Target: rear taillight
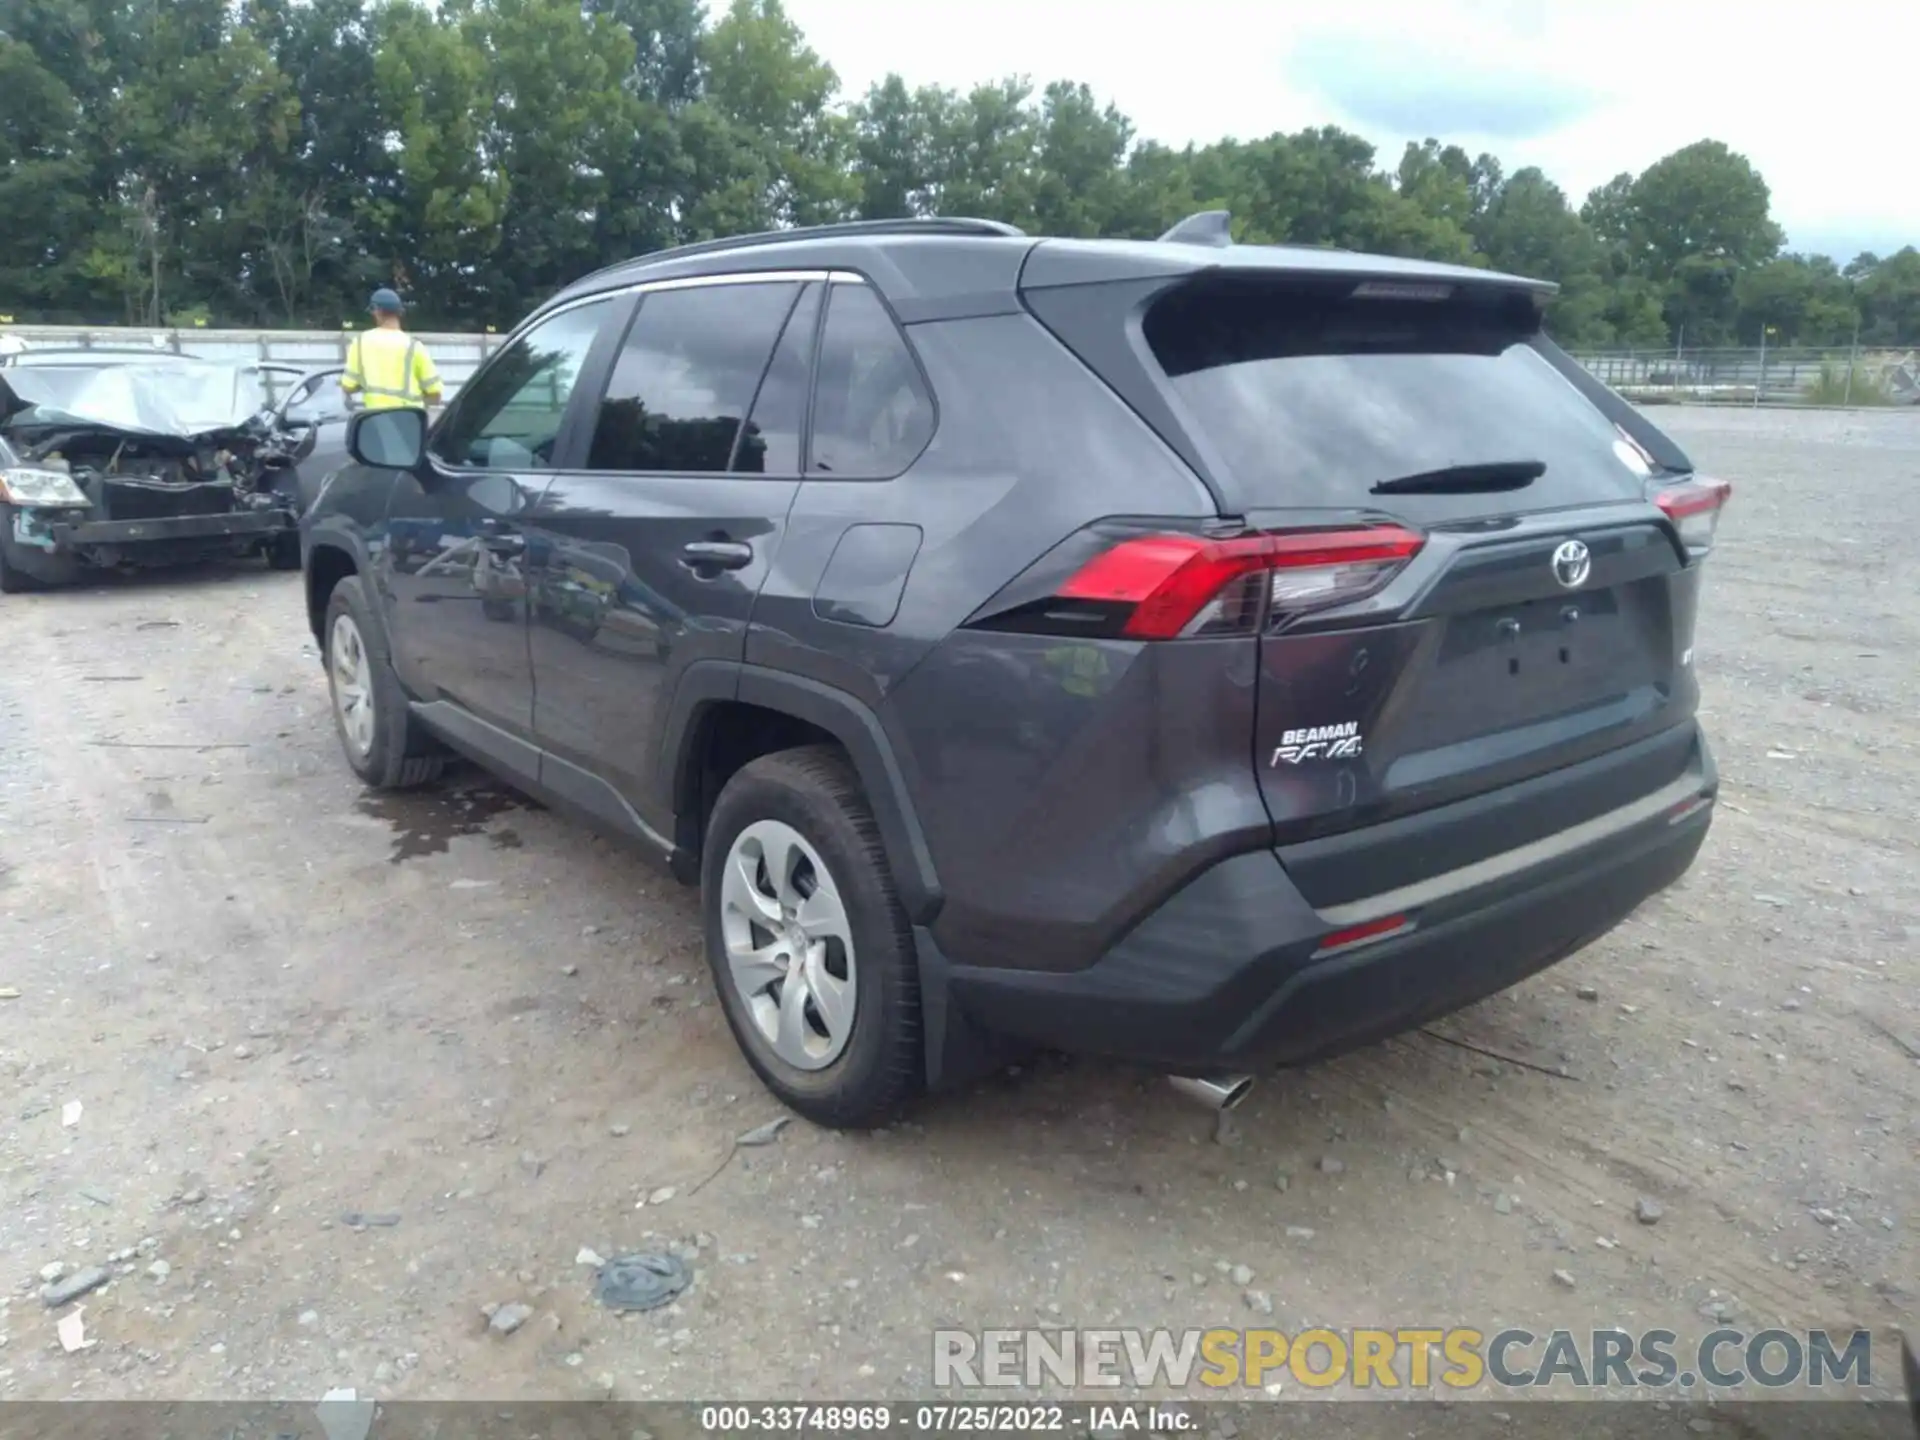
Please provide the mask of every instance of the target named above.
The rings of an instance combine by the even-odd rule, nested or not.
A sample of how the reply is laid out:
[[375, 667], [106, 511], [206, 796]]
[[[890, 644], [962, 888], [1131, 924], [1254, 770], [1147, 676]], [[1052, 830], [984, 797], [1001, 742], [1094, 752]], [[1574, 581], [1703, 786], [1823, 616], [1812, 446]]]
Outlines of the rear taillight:
[[1152, 640], [1255, 632], [1269, 615], [1287, 617], [1359, 599], [1379, 589], [1422, 547], [1424, 537], [1399, 527], [1382, 526], [1349, 529], [1268, 533], [1220, 539], [1178, 534], [1129, 536], [1092, 558], [1061, 583], [1040, 610], [1065, 623], [1059, 628]]
[[1674, 525], [1691, 558], [1698, 559], [1711, 551], [1719, 518], [1731, 494], [1731, 482], [1712, 479], [1694, 479], [1662, 489], [1655, 494], [1654, 501]]

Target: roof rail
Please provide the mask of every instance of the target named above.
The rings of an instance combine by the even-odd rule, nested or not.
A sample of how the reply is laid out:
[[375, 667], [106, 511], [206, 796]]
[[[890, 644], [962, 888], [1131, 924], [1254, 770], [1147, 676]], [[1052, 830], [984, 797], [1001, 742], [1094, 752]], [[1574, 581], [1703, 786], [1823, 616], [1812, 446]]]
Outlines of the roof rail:
[[640, 255], [609, 265], [583, 279], [589, 279], [631, 266], [722, 251], [808, 240], [897, 235], [974, 235], [1024, 238], [1025, 232], [1009, 223], [969, 217], [909, 217], [836, 223], [745, 234], [693, 242]]
[[1179, 243], [1221, 248], [1230, 247], [1233, 243], [1230, 231], [1230, 212], [1224, 209], [1196, 213], [1181, 221], [1158, 238], [1158, 243]]

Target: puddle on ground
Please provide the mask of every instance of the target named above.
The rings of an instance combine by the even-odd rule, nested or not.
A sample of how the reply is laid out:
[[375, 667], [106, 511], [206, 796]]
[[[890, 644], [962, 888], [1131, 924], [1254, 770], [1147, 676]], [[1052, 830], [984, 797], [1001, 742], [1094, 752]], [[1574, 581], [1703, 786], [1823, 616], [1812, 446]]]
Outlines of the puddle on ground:
[[497, 849], [518, 849], [523, 845], [519, 834], [508, 828], [488, 833], [487, 825], [503, 813], [541, 809], [536, 801], [483, 781], [451, 789], [364, 795], [356, 804], [360, 812], [389, 824], [395, 831], [389, 858], [391, 863], [447, 852], [453, 838], [485, 834]]

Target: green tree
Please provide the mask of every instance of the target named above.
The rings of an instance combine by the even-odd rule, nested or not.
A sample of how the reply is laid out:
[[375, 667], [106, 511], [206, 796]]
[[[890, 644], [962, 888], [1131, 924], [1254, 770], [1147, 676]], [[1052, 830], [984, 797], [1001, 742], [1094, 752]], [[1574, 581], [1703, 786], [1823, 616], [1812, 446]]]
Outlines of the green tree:
[[377, 13], [373, 87], [380, 113], [379, 133], [392, 137], [400, 182], [391, 199], [375, 198], [370, 207], [377, 248], [371, 257], [378, 280], [397, 287], [425, 312], [447, 325], [504, 315], [489, 304], [489, 290], [481, 276], [499, 250], [508, 190], [508, 178], [487, 146], [490, 105], [484, 101], [490, 80], [480, 21], [465, 7], [434, 10], [410, 0], [391, 0]]
[[1703, 140], [1665, 157], [1644, 171], [1632, 185], [1625, 238], [1653, 276], [1672, 276], [1690, 259], [1729, 263], [1738, 268], [1760, 265], [1778, 253], [1784, 238], [1779, 226], [1770, 219], [1770, 189], [1749, 161], [1719, 141]]
[[116, 188], [124, 211], [132, 214], [124, 275], [139, 283], [143, 318], [159, 324], [172, 311], [200, 303], [251, 321], [268, 313], [272, 265], [262, 253], [266, 240], [298, 203], [285, 178], [301, 111], [291, 81], [279, 71], [250, 14], [236, 14], [221, 0], [175, 0], [150, 15], [138, 66], [130, 70], [114, 97], [106, 124], [120, 166]]
[[1631, 173], [1622, 173], [1590, 192], [1580, 211], [1580, 216], [1602, 243], [1627, 251], [1632, 237], [1635, 212], [1635, 191], [1636, 179]]
[[1740, 344], [1758, 344], [1764, 331], [1772, 344], [1827, 347], [1848, 343], [1861, 316], [1850, 284], [1828, 256], [1790, 254], [1741, 272], [1734, 287], [1739, 311], [1738, 336]]
[[1456, 228], [1470, 233], [1490, 196], [1476, 191], [1474, 164], [1461, 148], [1430, 138], [1420, 143], [1408, 142], [1395, 175], [1395, 190], [1433, 218], [1451, 222]]
[[369, 289], [384, 279], [375, 256], [381, 248], [380, 220], [402, 204], [400, 167], [387, 146], [376, 76], [375, 16], [365, 0], [263, 0], [257, 23], [279, 70], [293, 81], [300, 106], [299, 122], [288, 159], [278, 181], [289, 200], [279, 208], [264, 243], [279, 304], [287, 323], [330, 325], [359, 312]]
[[1138, 238], [1157, 237], [1186, 217], [1204, 209], [1221, 207], [1197, 194], [1193, 149], [1177, 150], [1149, 140], [1136, 145], [1126, 159], [1113, 227], [1116, 234]]
[[1384, 168], [1364, 138], [1331, 126], [1181, 148], [1136, 139], [1130, 119], [1078, 82], [1009, 77], [958, 91], [885, 79], [852, 104], [778, 0], [733, 0], [709, 23], [701, 0], [0, 0], [0, 299], [36, 317], [319, 323], [356, 319], [372, 284], [397, 284], [432, 325], [504, 324], [578, 273], [686, 239], [851, 217], [970, 214], [1008, 220], [1036, 234], [1155, 236], [1196, 210], [1228, 208], [1240, 241], [1324, 245], [1493, 266], [1557, 281], [1551, 327], [1575, 345], [1750, 344], [1763, 327], [1800, 344], [1837, 344], [1859, 323], [1868, 344], [1920, 344], [1920, 252], [1859, 256], [1841, 271], [1820, 257], [1783, 256], [1765, 181], [1742, 155], [1705, 140], [1595, 189], [1576, 216], [1546, 176], [1428, 137]]
[[1855, 279], [1855, 291], [1863, 313], [1862, 342], [1882, 346], [1920, 346], [1920, 251], [1909, 245], [1885, 259], [1874, 259], [1869, 269]]
[[1031, 104], [1032, 86], [1022, 77], [1011, 77], [979, 86], [962, 96], [947, 90], [923, 90], [921, 98], [928, 117], [928, 202], [933, 213], [997, 219], [1029, 229], [1035, 224], [1034, 158], [1039, 145], [1039, 124]]
[[624, 27], [634, 44], [634, 56], [627, 86], [635, 95], [674, 112], [700, 98], [705, 76], [702, 48], [705, 16], [701, 0], [583, 0], [582, 9], [587, 16], [603, 16]]
[[1607, 346], [1618, 338], [1607, 313], [1609, 295], [1604, 270], [1607, 251], [1592, 229], [1571, 210], [1564, 192], [1534, 166], [1518, 171], [1500, 185], [1476, 223], [1478, 246], [1493, 269], [1552, 280], [1562, 288], [1549, 313], [1549, 326], [1565, 344]]
[[921, 97], [911, 92], [898, 74], [891, 74], [870, 88], [866, 97], [853, 108], [854, 154], [853, 174], [859, 187], [858, 210], [862, 219], [902, 218], [924, 213], [931, 142], [928, 110]]
[[758, 187], [757, 208], [764, 224], [821, 224], [848, 217], [859, 195], [851, 170], [855, 137], [853, 124], [833, 107], [839, 85], [834, 70], [811, 49], [778, 0], [733, 0], [726, 13], [708, 34], [704, 46], [707, 101], [734, 130], [731, 146], [713, 147], [709, 153], [736, 169], [731, 181]]
[[1033, 224], [1043, 233], [1076, 236], [1112, 234], [1123, 209], [1124, 178], [1122, 168], [1133, 138], [1132, 123], [1111, 104], [1102, 106], [1086, 85], [1054, 81], [1044, 92], [1039, 113]]
[[612, 170], [632, 158], [641, 103], [629, 85], [635, 56], [632, 32], [610, 16], [585, 14], [576, 0], [483, 0], [465, 22], [470, 42], [485, 59], [484, 93], [492, 100], [482, 132], [482, 151], [502, 183], [497, 252], [485, 281], [487, 306], [492, 312], [520, 313], [577, 276], [604, 263], [598, 217], [610, 199]]
[[93, 287], [85, 270], [98, 208], [90, 191], [87, 155], [73, 141], [83, 122], [79, 102], [67, 85], [23, 42], [0, 35], [0, 91], [9, 101], [0, 112], [0, 216], [33, 217], [34, 222], [0, 225], [0, 297], [0, 308], [85, 313]]
[[1732, 258], [1703, 254], [1684, 256], [1673, 270], [1662, 291], [1662, 312], [1672, 336], [1694, 348], [1724, 346], [1736, 343], [1739, 308], [1737, 289], [1742, 269]]

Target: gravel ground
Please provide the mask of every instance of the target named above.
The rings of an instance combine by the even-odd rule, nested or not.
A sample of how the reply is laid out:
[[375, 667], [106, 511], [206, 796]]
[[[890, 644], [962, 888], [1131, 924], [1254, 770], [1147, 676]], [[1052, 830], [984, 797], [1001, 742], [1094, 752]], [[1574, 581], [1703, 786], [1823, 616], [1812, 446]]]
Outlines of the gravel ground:
[[[1656, 1327], [1897, 1326], [1920, 1306], [1914, 1204], [1920, 1197], [1920, 882], [1913, 829], [1920, 812], [1920, 568], [1909, 540], [1920, 505], [1920, 415], [1663, 411], [1662, 420], [1738, 491], [1710, 569], [1698, 661], [1725, 781], [1723, 812], [1691, 876], [1601, 943], [1500, 998], [1420, 1035], [1263, 1083], [1225, 1132], [1152, 1075], [1051, 1059], [864, 1138], [790, 1125], [762, 1147], [734, 1141], [779, 1114], [734, 1051], [704, 972], [693, 899], [624, 851], [469, 774], [400, 802], [364, 797], [338, 756], [294, 578], [235, 568], [0, 601], [0, 1106], [0, 1398], [301, 1398], [346, 1385], [382, 1399], [924, 1395], [935, 1325]], [[582, 1246], [606, 1257], [653, 1242], [690, 1256], [697, 1282], [671, 1310], [623, 1321], [595, 1305]], [[58, 1313], [41, 1302], [46, 1267], [105, 1267], [112, 1280]], [[81, 1304], [92, 1348], [63, 1354], [54, 1321]], [[484, 1306], [531, 1312], [512, 1335], [489, 1333]]]

